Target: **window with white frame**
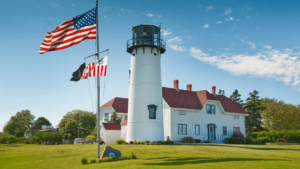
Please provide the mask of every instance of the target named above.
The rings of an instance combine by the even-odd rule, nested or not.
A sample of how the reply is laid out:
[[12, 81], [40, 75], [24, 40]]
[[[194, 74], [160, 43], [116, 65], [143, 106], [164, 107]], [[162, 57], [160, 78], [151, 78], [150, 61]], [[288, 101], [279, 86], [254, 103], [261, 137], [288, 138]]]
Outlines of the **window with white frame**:
[[195, 135], [200, 135], [200, 125], [195, 125]]
[[226, 137], [227, 133], [227, 126], [223, 126], [223, 135], [225, 135]]
[[179, 115], [186, 115], [186, 111], [179, 111]]
[[239, 116], [238, 115], [234, 115], [234, 119], [239, 119]]
[[213, 105], [207, 104], [206, 106], [207, 110], [207, 114], [215, 114], [216, 113], [215, 109], [215, 105]]
[[187, 124], [178, 124], [178, 135], [187, 135]]
[[109, 113], [105, 113], [104, 121], [108, 122], [109, 120]]
[[129, 115], [125, 115], [124, 118], [124, 120], [127, 120], [128, 116]]
[[239, 130], [240, 132], [240, 127], [233, 127], [233, 131]]

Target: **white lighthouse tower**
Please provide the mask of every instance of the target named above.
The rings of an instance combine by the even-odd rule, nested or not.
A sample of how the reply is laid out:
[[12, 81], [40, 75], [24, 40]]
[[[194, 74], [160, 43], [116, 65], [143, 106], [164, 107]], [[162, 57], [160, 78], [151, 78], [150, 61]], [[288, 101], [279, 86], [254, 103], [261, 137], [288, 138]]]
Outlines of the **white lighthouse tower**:
[[132, 30], [133, 34], [131, 39], [127, 41], [127, 52], [131, 54], [130, 81], [129, 94], [128, 111], [127, 132], [126, 141], [164, 141], [163, 122], [162, 88], [161, 75], [161, 56], [165, 51], [165, 42], [160, 37], [160, 27], [145, 24], [143, 25], [135, 26]]

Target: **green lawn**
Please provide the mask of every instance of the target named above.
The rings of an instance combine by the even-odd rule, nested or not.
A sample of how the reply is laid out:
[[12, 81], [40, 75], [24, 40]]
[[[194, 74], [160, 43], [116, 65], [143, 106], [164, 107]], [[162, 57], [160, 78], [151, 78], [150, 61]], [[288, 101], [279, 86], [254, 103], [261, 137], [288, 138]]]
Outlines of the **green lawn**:
[[[300, 168], [300, 145], [278, 145], [274, 146], [258, 145], [229, 145], [207, 144], [201, 144], [185, 145], [181, 144], [169, 145], [109, 145], [121, 151], [124, 156], [130, 156], [133, 151], [136, 154], [138, 159], [134, 160], [117, 161], [111, 162], [82, 165], [80, 161], [82, 157], [87, 157], [88, 160], [96, 158], [96, 145], [32, 145], [18, 144], [7, 146], [0, 143], [0, 169], [13, 168], [22, 169], [31, 168], [68, 168], [72, 169], [81, 168], [201, 168], [214, 168], [218, 169], [225, 168], [250, 168], [254, 169], [261, 168], [285, 168], [289, 169], [296, 168]], [[100, 147], [102, 151], [104, 146]]]

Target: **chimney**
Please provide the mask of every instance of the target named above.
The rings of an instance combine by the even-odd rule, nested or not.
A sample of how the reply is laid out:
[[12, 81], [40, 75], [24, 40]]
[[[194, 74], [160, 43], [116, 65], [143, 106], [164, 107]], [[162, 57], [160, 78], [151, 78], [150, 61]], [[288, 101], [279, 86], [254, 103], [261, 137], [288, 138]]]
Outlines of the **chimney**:
[[178, 79], [174, 80], [174, 89], [178, 89], [178, 85], [179, 81], [177, 80]]
[[187, 84], [187, 91], [192, 91], [192, 85], [191, 84]]
[[212, 86], [212, 94], [216, 94], [216, 91], [215, 93], [216, 89], [216, 86]]

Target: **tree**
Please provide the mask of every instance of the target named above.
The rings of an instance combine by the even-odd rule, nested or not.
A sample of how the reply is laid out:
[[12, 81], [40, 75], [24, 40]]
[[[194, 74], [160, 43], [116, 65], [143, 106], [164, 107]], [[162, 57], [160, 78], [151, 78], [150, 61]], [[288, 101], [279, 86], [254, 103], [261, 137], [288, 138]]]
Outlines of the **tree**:
[[110, 123], [121, 123], [122, 119], [122, 115], [121, 117], [118, 117], [117, 113], [115, 111], [111, 114], [111, 118], [109, 122]]
[[219, 90], [218, 94], [221, 95], [225, 95], [225, 91], [220, 89]]
[[36, 125], [37, 123], [37, 126], [40, 130], [42, 127], [42, 125], [52, 125], [49, 120], [44, 117], [39, 117], [35, 122]]
[[234, 94], [230, 95], [230, 99], [235, 102], [239, 104], [239, 105], [243, 107], [244, 105], [243, 100], [241, 100], [241, 95], [239, 94], [237, 89], [232, 93]]
[[29, 130], [32, 125], [33, 127], [34, 121], [35, 116], [31, 114], [29, 110], [22, 110], [19, 112], [17, 112], [15, 116], [11, 116], [10, 120], [7, 123], [2, 130], [6, 133], [20, 137], [23, 136], [25, 132], [29, 131]]
[[262, 110], [263, 119], [265, 127], [269, 130], [274, 130], [278, 131], [283, 130], [291, 130], [296, 129], [297, 131], [300, 127], [300, 122], [299, 124], [300, 118], [300, 109], [296, 106], [289, 104], [287, 104], [282, 101], [278, 101], [275, 99], [264, 98], [263, 100], [262, 98], [263, 106], [267, 108], [263, 112]]
[[[92, 133], [96, 125], [96, 115], [91, 112], [80, 110], [73, 110], [69, 112], [61, 119], [61, 120], [58, 126], [59, 126], [61, 132], [65, 131], [65, 135], [67, 135], [71, 140], [78, 137], [78, 130], [79, 132], [79, 136], [80, 138], [84, 138]], [[79, 131], [78, 129], [79, 127]]]
[[262, 126], [262, 118], [261, 111], [265, 110], [263, 109], [265, 108], [261, 105], [261, 101], [259, 98], [258, 94], [259, 92], [255, 90], [253, 91], [255, 92], [250, 92], [245, 104], [244, 109], [248, 112], [249, 116], [246, 116], [245, 120], [246, 124], [246, 131], [249, 135], [250, 134], [255, 131], [261, 131], [265, 129]]

